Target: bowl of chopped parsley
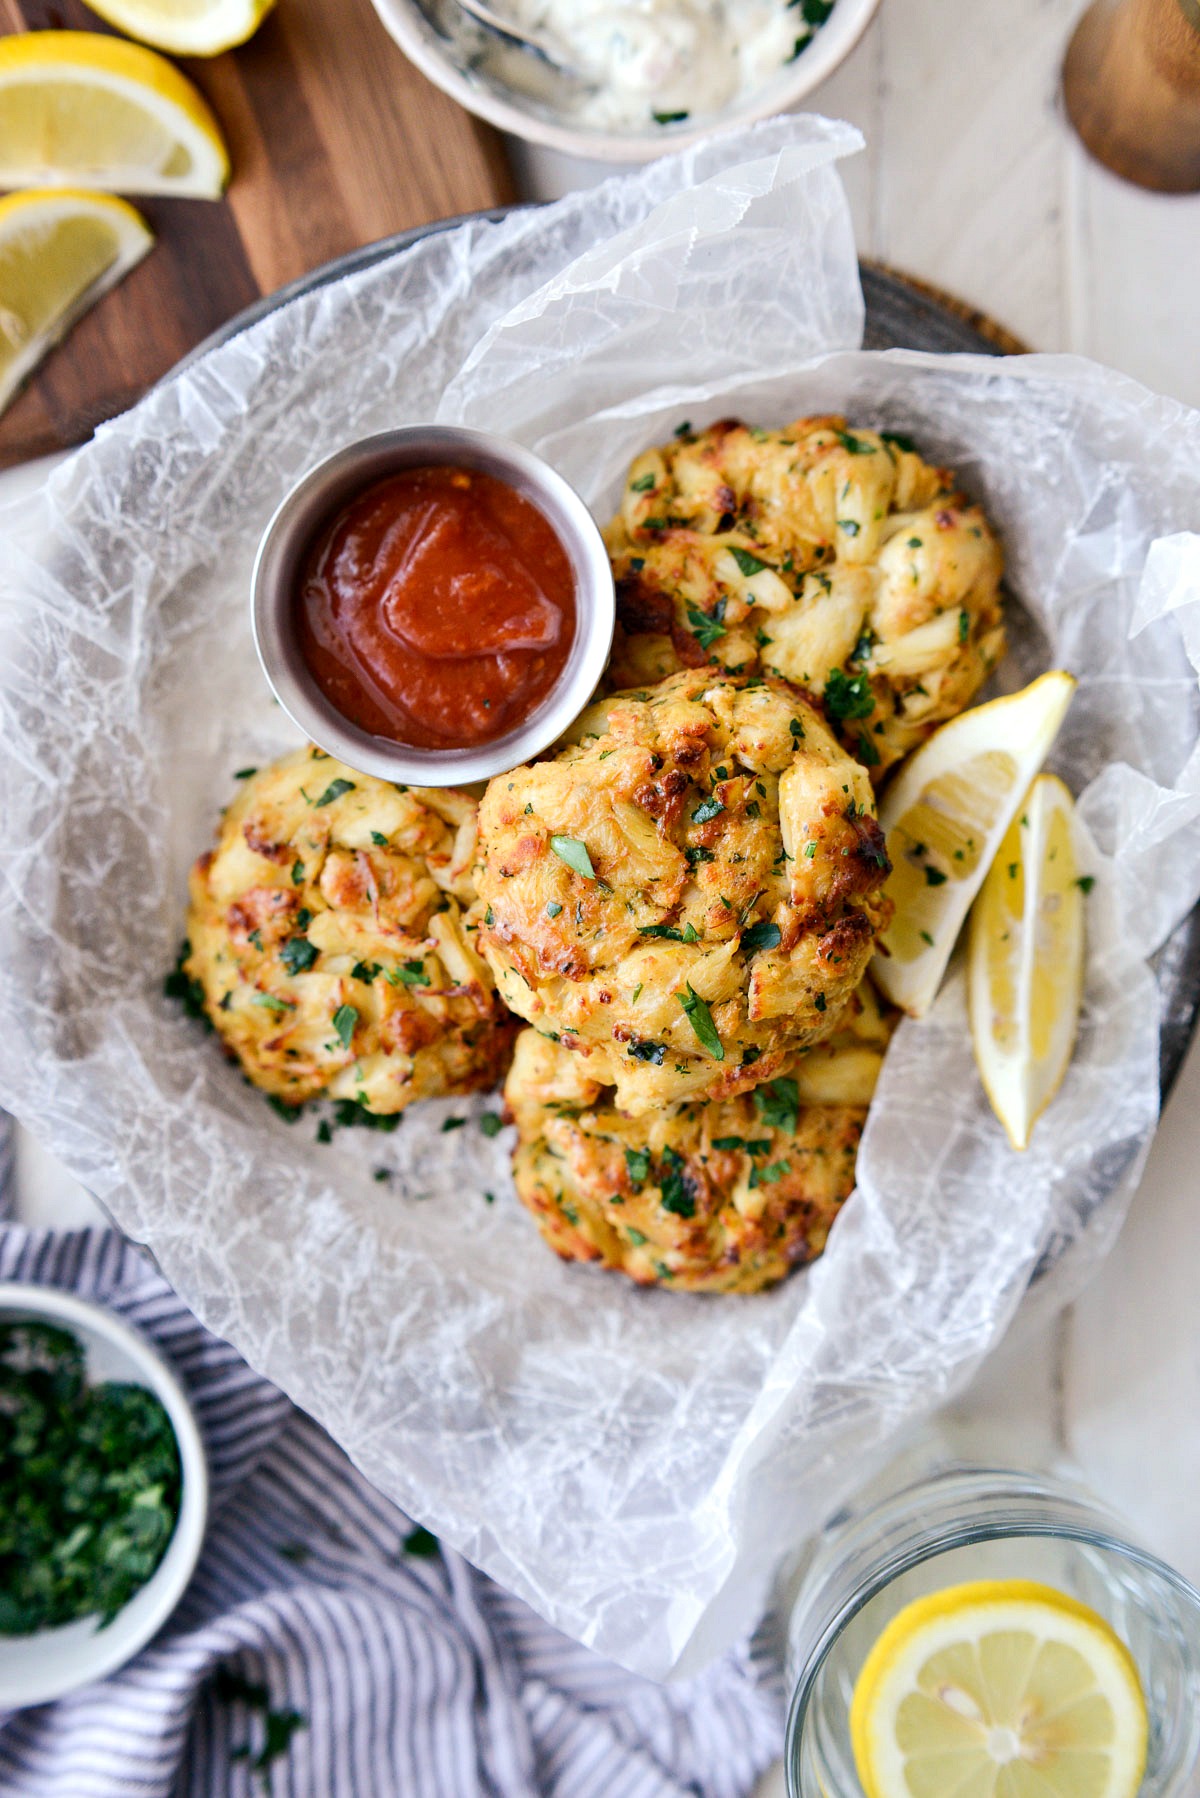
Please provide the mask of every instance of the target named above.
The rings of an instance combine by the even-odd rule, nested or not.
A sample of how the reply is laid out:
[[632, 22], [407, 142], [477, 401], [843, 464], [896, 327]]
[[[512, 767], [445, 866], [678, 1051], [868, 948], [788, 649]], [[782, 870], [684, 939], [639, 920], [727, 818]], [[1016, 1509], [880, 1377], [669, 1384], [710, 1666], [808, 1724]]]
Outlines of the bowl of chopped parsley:
[[0, 1288], [0, 1711], [43, 1703], [112, 1672], [136, 1654], [167, 1620], [191, 1578], [202, 1544], [207, 1514], [208, 1475], [199, 1429], [182, 1385], [155, 1347], [133, 1327], [102, 1307], [53, 1288], [8, 1283]]

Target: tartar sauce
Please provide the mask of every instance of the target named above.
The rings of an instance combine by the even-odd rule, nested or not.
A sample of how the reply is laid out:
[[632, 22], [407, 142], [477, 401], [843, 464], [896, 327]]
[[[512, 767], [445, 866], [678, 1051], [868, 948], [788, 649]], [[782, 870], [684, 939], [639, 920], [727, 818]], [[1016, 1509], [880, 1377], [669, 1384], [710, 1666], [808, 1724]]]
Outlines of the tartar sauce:
[[597, 128], [628, 129], [718, 114], [745, 94], [764, 88], [783, 66], [801, 54], [832, 10], [832, 0], [615, 0], [491, 0], [495, 10], [561, 48], [589, 87], [578, 103], [578, 117]]

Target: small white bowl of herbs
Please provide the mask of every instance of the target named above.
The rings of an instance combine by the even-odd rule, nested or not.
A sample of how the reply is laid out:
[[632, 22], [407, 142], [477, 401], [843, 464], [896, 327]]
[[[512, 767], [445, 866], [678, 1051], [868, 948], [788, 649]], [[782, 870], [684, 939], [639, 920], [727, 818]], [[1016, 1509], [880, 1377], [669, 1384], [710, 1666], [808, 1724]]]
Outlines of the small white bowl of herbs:
[[168, 1618], [189, 1582], [202, 1546], [208, 1506], [208, 1473], [199, 1429], [183, 1387], [155, 1347], [133, 1327], [102, 1307], [48, 1286], [9, 1284], [0, 1287], [0, 1711], [48, 1702], [116, 1670], [140, 1650]]

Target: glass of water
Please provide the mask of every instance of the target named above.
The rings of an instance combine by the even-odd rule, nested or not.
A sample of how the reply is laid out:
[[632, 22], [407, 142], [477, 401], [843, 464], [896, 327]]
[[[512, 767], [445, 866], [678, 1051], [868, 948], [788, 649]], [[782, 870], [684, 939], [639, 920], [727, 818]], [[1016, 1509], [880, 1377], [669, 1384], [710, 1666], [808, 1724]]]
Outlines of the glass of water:
[[864, 1798], [851, 1747], [849, 1715], [855, 1682], [874, 1643], [893, 1618], [912, 1601], [965, 1581], [1020, 1579], [1053, 1587], [1097, 1611], [1129, 1649], [1140, 1677], [1149, 1716], [1149, 1748], [1140, 1798], [1181, 1798], [1200, 1789], [1200, 1593], [1171, 1568], [1128, 1539], [1120, 1524], [1083, 1491], [1046, 1475], [959, 1465], [941, 1469], [838, 1518], [822, 1538], [799, 1593], [790, 1623], [788, 1664], [794, 1687], [785, 1752], [789, 1798]]

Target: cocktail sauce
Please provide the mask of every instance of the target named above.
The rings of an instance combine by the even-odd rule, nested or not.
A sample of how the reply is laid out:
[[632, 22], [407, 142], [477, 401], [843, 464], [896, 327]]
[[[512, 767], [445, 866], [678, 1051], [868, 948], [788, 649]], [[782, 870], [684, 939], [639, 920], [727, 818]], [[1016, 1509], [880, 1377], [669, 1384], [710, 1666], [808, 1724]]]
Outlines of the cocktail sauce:
[[506, 483], [486, 473], [453, 466], [416, 467], [375, 482], [347, 503], [316, 535], [302, 562], [297, 619], [303, 657], [323, 694], [351, 723], [391, 741], [420, 748], [468, 747], [493, 742], [526, 719], [550, 692], [566, 663], [576, 631], [575, 581], [568, 553], [538, 507]]

